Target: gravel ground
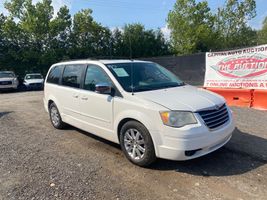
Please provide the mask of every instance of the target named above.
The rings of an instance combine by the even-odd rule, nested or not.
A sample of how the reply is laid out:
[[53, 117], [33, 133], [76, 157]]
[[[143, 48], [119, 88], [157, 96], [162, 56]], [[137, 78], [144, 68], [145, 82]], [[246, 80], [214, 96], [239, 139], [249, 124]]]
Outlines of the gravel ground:
[[72, 127], [65, 130], [56, 130], [52, 126], [42, 104], [42, 92], [29, 92], [25, 93], [10, 93], [0, 94], [0, 199], [108, 199], [240, 199], [267, 199], [267, 112], [243, 108], [233, 108], [237, 126], [232, 139], [226, 146], [211, 154], [191, 161], [179, 162], [159, 160], [148, 169], [137, 167], [128, 162], [117, 145]]

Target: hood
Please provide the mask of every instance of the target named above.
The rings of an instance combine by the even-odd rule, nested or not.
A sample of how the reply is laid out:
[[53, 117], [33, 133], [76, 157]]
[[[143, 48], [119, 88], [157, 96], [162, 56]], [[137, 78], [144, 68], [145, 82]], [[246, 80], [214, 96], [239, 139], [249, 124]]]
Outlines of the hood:
[[27, 83], [43, 83], [44, 79], [27, 79], [29, 80], [23, 80]]
[[4, 78], [0, 78], [0, 81], [13, 81], [17, 78], [13, 77], [8, 77]]
[[186, 86], [171, 88], [160, 90], [156, 90], [137, 93], [135, 93], [135, 96], [139, 97], [146, 100], [151, 101], [158, 104], [163, 106], [171, 110], [180, 110], [191, 111], [193, 112], [213, 107], [224, 104], [225, 102], [224, 98], [216, 94], [206, 90], [197, 88], [195, 87], [186, 85]]

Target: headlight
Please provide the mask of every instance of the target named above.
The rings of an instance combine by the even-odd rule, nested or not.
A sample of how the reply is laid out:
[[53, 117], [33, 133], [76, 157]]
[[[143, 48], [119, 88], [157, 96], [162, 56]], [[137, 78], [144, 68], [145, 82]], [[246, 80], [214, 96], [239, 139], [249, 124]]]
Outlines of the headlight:
[[164, 124], [168, 126], [180, 128], [178, 127], [182, 127], [186, 125], [192, 124], [196, 124], [197, 122], [197, 121], [192, 112], [184, 111], [163, 111], [165, 112], [160, 112], [161, 118]]

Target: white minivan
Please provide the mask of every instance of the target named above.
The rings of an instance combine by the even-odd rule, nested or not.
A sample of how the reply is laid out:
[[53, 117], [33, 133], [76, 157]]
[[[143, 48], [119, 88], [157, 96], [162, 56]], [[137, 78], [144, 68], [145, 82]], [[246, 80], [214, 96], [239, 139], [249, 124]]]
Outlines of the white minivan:
[[122, 150], [128, 159], [133, 163], [140, 166], [147, 166], [158, 158], [174, 160], [189, 160], [207, 154], [223, 146], [230, 140], [232, 133], [235, 128], [231, 111], [228, 107], [223, 97], [203, 89], [194, 87], [186, 84], [169, 71], [157, 64], [152, 62], [132, 60], [82, 60], [57, 63], [51, 67], [45, 80], [44, 95], [44, 108], [49, 112], [51, 121], [55, 128], [62, 129], [66, 123], [121, 145]]

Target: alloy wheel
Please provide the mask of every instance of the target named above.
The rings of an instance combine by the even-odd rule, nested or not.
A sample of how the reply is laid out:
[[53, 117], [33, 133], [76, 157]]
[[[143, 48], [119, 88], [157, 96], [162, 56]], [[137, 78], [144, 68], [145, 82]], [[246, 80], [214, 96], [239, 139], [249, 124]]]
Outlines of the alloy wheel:
[[138, 130], [134, 129], [128, 129], [125, 134], [124, 137], [124, 146], [128, 154], [132, 159], [137, 160], [142, 159], [144, 155], [146, 150], [145, 143], [144, 139], [142, 135]]

